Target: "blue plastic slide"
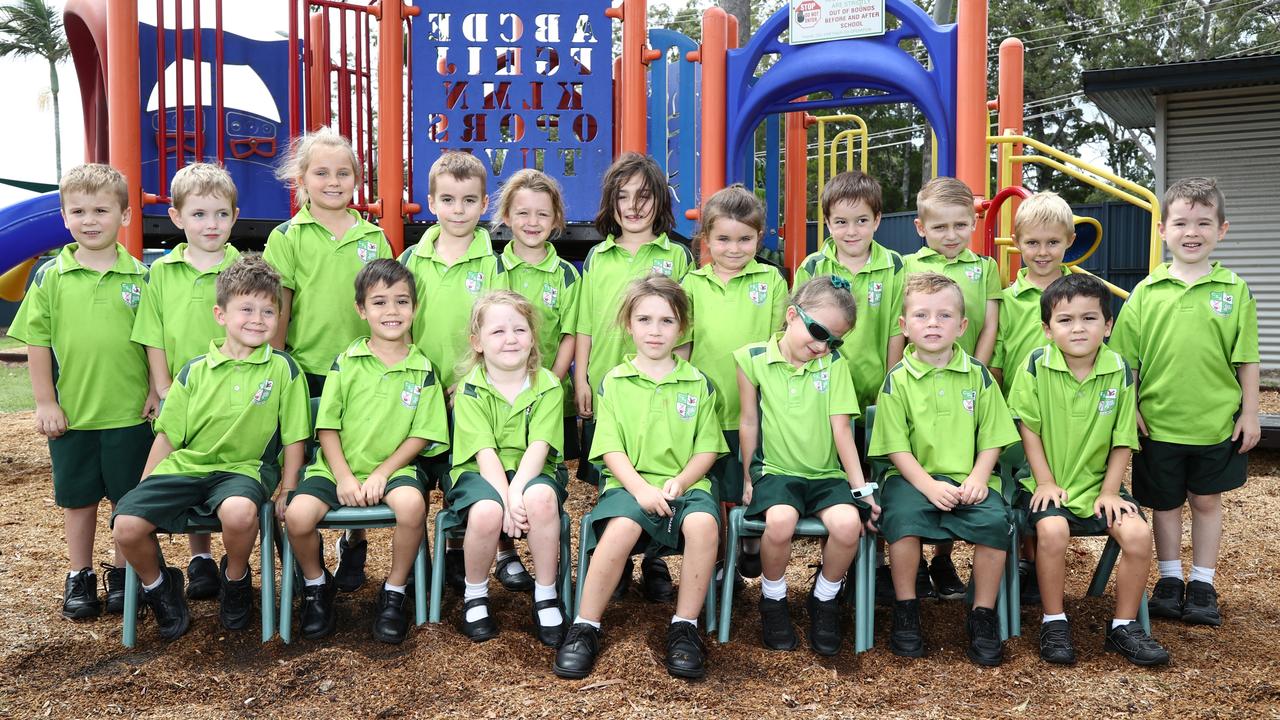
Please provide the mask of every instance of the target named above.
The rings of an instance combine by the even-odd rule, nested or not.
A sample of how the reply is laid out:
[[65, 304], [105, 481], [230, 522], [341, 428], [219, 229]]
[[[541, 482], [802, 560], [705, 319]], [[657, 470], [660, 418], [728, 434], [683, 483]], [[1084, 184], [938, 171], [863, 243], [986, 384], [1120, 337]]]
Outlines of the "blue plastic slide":
[[60, 213], [59, 194], [55, 191], [27, 199], [6, 207], [0, 207], [0, 274], [33, 257], [72, 241], [72, 237], [65, 227]]

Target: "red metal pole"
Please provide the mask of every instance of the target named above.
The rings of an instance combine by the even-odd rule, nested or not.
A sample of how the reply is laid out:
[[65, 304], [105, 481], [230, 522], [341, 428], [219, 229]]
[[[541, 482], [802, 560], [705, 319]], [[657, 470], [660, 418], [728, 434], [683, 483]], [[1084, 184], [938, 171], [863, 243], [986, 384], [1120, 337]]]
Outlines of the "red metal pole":
[[[354, 59], [356, 70], [354, 81], [354, 133], [350, 139], [353, 147], [364, 160], [369, 157], [362, 152], [364, 140], [364, 100], [363, 96], [364, 88], [363, 75], [364, 71], [363, 38], [367, 33], [367, 29], [364, 14], [357, 14], [354, 19], [355, 24]], [[357, 203], [364, 204], [373, 199], [366, 191], [369, 180], [369, 172], [361, 172], [361, 182], [357, 188]]]
[[412, 21], [411, 17], [406, 19], [406, 29], [409, 34], [410, 41], [405, 43], [407, 53], [405, 71], [407, 92], [406, 101], [406, 123], [407, 169], [406, 173], [407, 179], [406, 195], [408, 199], [405, 208], [406, 214], [411, 218], [421, 211], [421, 206], [413, 200], [415, 193], [413, 168], [414, 164], [414, 148], [412, 106], [413, 90], [413, 65]]
[[700, 49], [702, 72], [701, 110], [703, 127], [699, 208], [703, 202], [725, 186], [726, 176], [727, 111], [726, 102], [726, 86], [727, 76], [726, 59], [729, 26], [728, 17], [722, 8], [714, 7], [704, 12], [702, 26], [702, 43]]
[[378, 153], [378, 200], [370, 204], [370, 212], [379, 218], [381, 227], [395, 254], [399, 255], [404, 247], [404, 198], [403, 153], [404, 95], [402, 83], [404, 64], [404, 18], [409, 14], [417, 14], [418, 8], [404, 6], [402, 0], [382, 0], [381, 5], [372, 11], [379, 20], [379, 42]]
[[127, 251], [138, 259], [142, 257], [143, 239], [140, 134], [141, 123], [140, 94], [138, 71], [139, 55], [137, 3], [133, 0], [109, 0], [107, 7], [108, 66], [107, 70], [109, 159], [111, 164], [125, 176], [128, 188], [129, 208], [132, 215], [132, 222], [123, 229], [122, 235]]
[[215, 56], [216, 82], [214, 86], [216, 135], [215, 140], [216, 146], [215, 155], [217, 163], [221, 166], [225, 161], [225, 149], [226, 143], [224, 110], [225, 106], [224, 43], [222, 19], [222, 0], [216, 0], [215, 7]]
[[351, 75], [347, 55], [347, 12], [339, 9], [338, 13], [339, 19], [339, 61], [337, 66], [338, 102], [338, 120], [339, 132], [353, 142], [352, 131], [352, 98]]
[[167, 111], [166, 107], [164, 50], [165, 46], [164, 33], [164, 0], [157, 0], [156, 53], [157, 87], [158, 96], [156, 141], [157, 141], [159, 193], [162, 197], [168, 195], [166, 135]]
[[784, 260], [791, 278], [807, 254], [807, 174], [808, 170], [806, 116], [804, 111], [786, 113], [786, 132], [785, 141], [786, 173], [784, 183], [784, 223], [782, 231], [784, 243]]
[[646, 104], [645, 49], [647, 41], [647, 0], [624, 0], [621, 6], [608, 8], [605, 13], [608, 17], [622, 21], [623, 49], [621, 61], [621, 114], [614, 118], [621, 132], [619, 152], [646, 153]]
[[183, 24], [182, 9], [183, 3], [177, 2], [175, 6], [175, 73], [176, 77], [175, 120], [176, 144], [175, 171], [180, 169], [186, 165], [185, 152], [185, 111], [183, 53]]
[[203, 121], [204, 100], [202, 92], [202, 74], [203, 64], [201, 48], [202, 42], [201, 12], [200, 0], [194, 0], [193, 11], [193, 45], [194, 91], [195, 95], [194, 108], [194, 114], [195, 154], [193, 158], [195, 162], [202, 162], [205, 156], [205, 143]]
[[[1022, 135], [1024, 126], [1024, 44], [1016, 38], [1007, 38], [1000, 44], [998, 74], [998, 135], [1011, 130], [1017, 135]], [[1023, 148], [1022, 144], [998, 146], [998, 152], [1002, 162], [996, 167], [1003, 167], [1003, 158], [1012, 155], [1021, 155]], [[1011, 176], [1008, 183], [1010, 187], [1023, 187], [1022, 163], [1012, 163]], [[1020, 198], [1014, 197], [1009, 204], [1006, 216], [1012, 220], [1020, 204]], [[1010, 254], [1009, 271], [1010, 279], [1020, 263], [1020, 255]], [[1002, 175], [997, 180], [997, 187], [1002, 187], [1006, 180]], [[995, 247], [993, 241], [987, 249], [988, 254], [994, 255]], [[988, 222], [996, 222], [997, 218], [988, 213]]]
[[301, 90], [297, 65], [299, 51], [298, 42], [298, 13], [297, 0], [289, 0], [289, 17], [288, 58], [289, 138], [299, 137], [303, 124], [301, 102]]
[[[955, 140], [956, 156], [956, 177], [966, 183], [977, 197], [982, 197], [986, 191], [986, 164], [990, 162], [986, 140], [988, 130], [987, 95], [987, 54], [988, 0], [958, 0], [957, 111]], [[979, 218], [969, 246], [976, 252], [983, 252], [984, 220]]]
[[326, 10], [322, 9], [309, 16], [307, 25], [306, 50], [308, 59], [306, 76], [307, 86], [307, 116], [306, 131], [311, 132], [329, 124], [330, 114], [330, 107], [327, 102], [327, 90], [329, 71]]

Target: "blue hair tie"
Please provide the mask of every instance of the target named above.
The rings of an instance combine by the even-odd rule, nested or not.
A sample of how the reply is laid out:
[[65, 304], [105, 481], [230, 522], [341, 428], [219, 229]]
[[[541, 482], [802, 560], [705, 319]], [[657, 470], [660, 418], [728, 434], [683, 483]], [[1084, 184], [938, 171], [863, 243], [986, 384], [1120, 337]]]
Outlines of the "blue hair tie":
[[831, 275], [830, 278], [833, 287], [840, 290], [851, 291], [851, 283], [845, 278], [835, 275]]

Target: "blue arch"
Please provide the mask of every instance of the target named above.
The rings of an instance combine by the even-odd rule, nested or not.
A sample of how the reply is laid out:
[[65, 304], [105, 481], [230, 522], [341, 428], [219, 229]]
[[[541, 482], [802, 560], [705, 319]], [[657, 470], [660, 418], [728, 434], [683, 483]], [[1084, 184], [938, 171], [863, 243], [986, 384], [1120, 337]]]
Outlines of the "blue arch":
[[[938, 27], [925, 12], [908, 0], [885, 0], [885, 11], [900, 20], [900, 26], [881, 36], [790, 46], [778, 38], [788, 27], [788, 6], [784, 6], [765, 23], [746, 47], [728, 52], [727, 65], [726, 179], [731, 182], [745, 179], [745, 146], [764, 117], [771, 114], [828, 107], [910, 102], [922, 111], [938, 138], [939, 175], [954, 175], [955, 164], [956, 70], [957, 34], [955, 25]], [[899, 45], [903, 40], [920, 39], [933, 61], [933, 69], [927, 69]], [[758, 78], [752, 76], [762, 56], [777, 53], [778, 60]], [[818, 92], [830, 92], [831, 99], [793, 103], [791, 99]], [[886, 94], [853, 98], [842, 97], [850, 89], [872, 89]]]

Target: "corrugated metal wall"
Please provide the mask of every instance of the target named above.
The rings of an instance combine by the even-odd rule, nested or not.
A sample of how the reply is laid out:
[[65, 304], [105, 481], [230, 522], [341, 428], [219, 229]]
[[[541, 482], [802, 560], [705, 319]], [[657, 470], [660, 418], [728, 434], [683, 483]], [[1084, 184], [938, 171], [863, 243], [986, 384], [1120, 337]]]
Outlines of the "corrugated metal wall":
[[1168, 183], [1185, 176], [1215, 176], [1227, 199], [1228, 235], [1215, 253], [1216, 258], [1247, 280], [1258, 302], [1261, 359], [1264, 368], [1280, 369], [1280, 249], [1276, 242], [1280, 237], [1280, 84], [1263, 86], [1171, 95], [1162, 98], [1163, 156], [1160, 177]]

